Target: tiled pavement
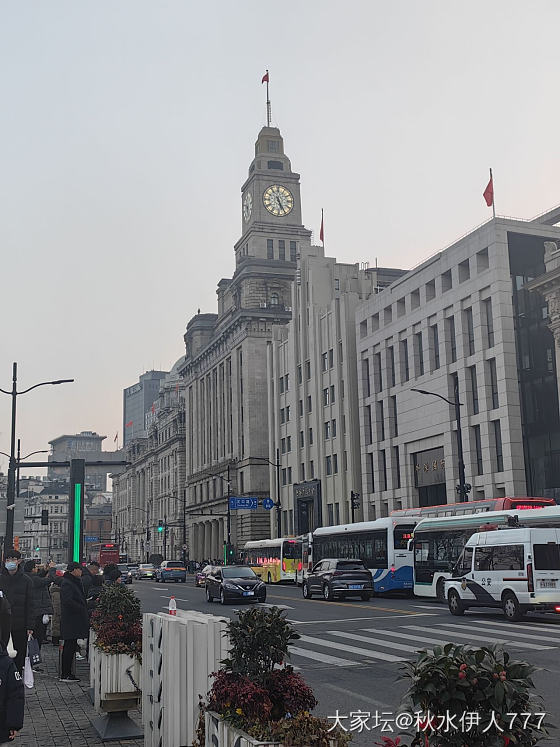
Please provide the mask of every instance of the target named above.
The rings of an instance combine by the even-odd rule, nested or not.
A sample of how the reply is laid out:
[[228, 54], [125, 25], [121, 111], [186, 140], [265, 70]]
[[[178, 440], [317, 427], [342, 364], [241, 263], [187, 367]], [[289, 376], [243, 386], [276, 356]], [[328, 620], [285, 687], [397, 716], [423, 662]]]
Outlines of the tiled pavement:
[[[43, 673], [35, 673], [35, 685], [33, 689], [25, 689], [25, 713], [24, 726], [18, 737], [12, 744], [19, 747], [100, 747], [103, 743], [90, 722], [97, 715], [88, 697], [89, 677], [89, 665], [84, 661], [77, 662], [76, 673], [80, 679], [79, 683], [68, 684], [58, 681], [58, 648], [48, 643], [42, 646], [43, 662], [41, 666]], [[126, 740], [108, 743], [115, 746], [140, 747], [144, 745], [144, 740]], [[129, 713], [137, 723], [141, 722], [140, 711], [134, 711]]]

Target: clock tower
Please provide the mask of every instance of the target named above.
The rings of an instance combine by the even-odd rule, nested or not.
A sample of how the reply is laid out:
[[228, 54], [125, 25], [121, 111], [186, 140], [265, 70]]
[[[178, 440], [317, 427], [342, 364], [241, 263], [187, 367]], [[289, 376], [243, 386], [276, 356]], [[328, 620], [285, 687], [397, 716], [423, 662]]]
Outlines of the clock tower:
[[255, 156], [249, 168], [249, 175], [241, 189], [241, 208], [242, 234], [235, 246], [236, 266], [245, 259], [250, 257], [279, 262], [295, 262], [303, 244], [310, 246], [311, 233], [302, 225], [300, 189], [300, 175], [292, 171], [289, 158], [285, 155], [283, 139], [278, 128], [266, 126], [261, 129], [255, 145]]

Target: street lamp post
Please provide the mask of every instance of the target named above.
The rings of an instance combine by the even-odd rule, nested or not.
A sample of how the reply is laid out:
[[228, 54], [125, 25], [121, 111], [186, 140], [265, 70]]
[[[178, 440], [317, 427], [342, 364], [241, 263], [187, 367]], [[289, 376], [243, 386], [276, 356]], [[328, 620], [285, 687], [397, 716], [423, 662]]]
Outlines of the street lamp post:
[[277, 537], [282, 537], [282, 525], [281, 512], [282, 508], [281, 504], [280, 483], [280, 470], [281, 466], [279, 449], [276, 449], [276, 462], [273, 462], [266, 457], [250, 456], [249, 459], [265, 462], [274, 467], [276, 471], [276, 491], [277, 499], [275, 504], [277, 524]]
[[12, 399], [10, 452], [7, 482], [7, 499], [6, 530], [4, 540], [4, 550], [11, 547], [13, 543], [13, 535], [15, 506], [16, 494], [16, 459], [15, 450], [16, 412], [17, 396], [28, 392], [41, 386], [50, 385], [56, 385], [66, 383], [71, 383], [75, 379], [66, 379], [41, 382], [19, 392], [17, 390], [17, 362], [13, 362], [13, 366], [12, 387], [11, 391], [0, 388], [0, 392], [10, 395]]
[[466, 483], [461, 425], [460, 410], [461, 403], [459, 399], [458, 377], [456, 376], [454, 386], [454, 400], [452, 401], [440, 394], [420, 389], [412, 388], [411, 391], [440, 398], [447, 403], [455, 408], [455, 413], [457, 428], [458, 469], [459, 475], [459, 483], [456, 488], [459, 498], [459, 502], [466, 502], [468, 499], [468, 494], [472, 488], [471, 484]]

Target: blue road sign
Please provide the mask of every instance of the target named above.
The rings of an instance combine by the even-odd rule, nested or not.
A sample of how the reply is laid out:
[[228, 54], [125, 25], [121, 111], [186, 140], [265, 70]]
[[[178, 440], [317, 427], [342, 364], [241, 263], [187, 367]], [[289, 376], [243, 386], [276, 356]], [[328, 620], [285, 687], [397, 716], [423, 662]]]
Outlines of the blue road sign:
[[230, 510], [247, 509], [256, 510], [258, 507], [258, 497], [229, 497], [229, 504]]
[[262, 503], [262, 507], [265, 509], [269, 510], [273, 508], [274, 507], [274, 503], [272, 499], [268, 497], [263, 499]]
[[85, 536], [84, 538], [84, 542], [87, 543], [94, 543], [99, 542], [99, 537], [95, 536]]

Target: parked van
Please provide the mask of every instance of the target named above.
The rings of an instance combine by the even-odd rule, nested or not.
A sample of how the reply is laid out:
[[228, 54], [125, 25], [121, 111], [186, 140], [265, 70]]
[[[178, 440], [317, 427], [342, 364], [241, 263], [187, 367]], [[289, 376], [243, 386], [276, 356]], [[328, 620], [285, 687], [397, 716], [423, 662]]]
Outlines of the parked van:
[[553, 528], [547, 529], [516, 528], [478, 532], [469, 538], [453, 570], [451, 578], [446, 580], [446, 595], [450, 612], [454, 615], [461, 615], [470, 607], [501, 607], [507, 620], [516, 621], [529, 611], [550, 612], [560, 612], [560, 529]]

